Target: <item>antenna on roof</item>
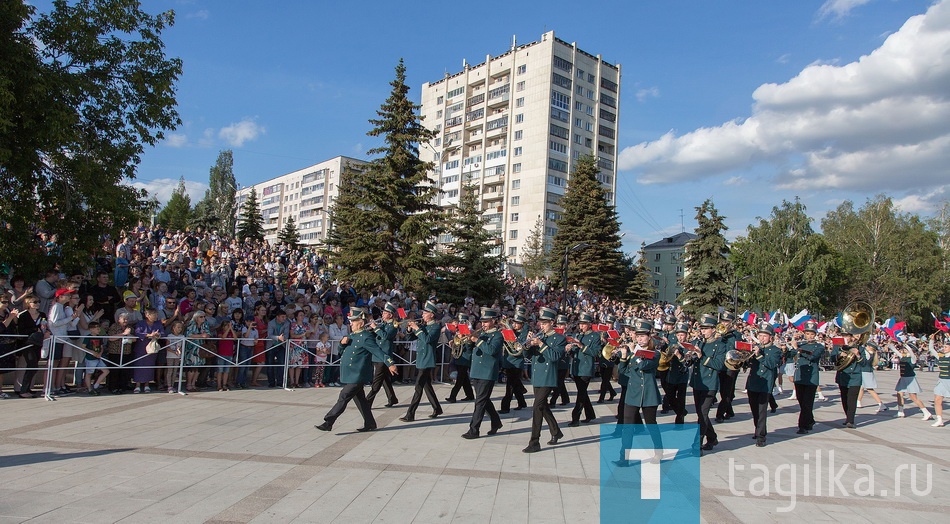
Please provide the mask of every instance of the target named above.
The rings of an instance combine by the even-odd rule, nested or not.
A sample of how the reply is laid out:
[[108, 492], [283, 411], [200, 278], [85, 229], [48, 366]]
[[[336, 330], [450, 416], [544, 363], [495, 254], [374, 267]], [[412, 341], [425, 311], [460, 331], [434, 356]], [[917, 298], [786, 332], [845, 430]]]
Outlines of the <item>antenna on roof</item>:
[[685, 232], [684, 217], [683, 209], [681, 207], [680, 211], [681, 225], [681, 232]]
[[515, 50], [517, 46], [516, 41], [516, 35], [513, 35], [512, 38], [511, 50]]

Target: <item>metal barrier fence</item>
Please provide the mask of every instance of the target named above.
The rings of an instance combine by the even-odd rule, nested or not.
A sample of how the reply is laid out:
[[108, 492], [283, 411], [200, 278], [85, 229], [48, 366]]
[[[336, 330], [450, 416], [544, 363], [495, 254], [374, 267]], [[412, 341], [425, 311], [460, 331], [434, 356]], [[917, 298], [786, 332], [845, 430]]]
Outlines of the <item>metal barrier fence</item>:
[[[43, 391], [47, 401], [56, 401], [53, 389], [54, 372], [58, 370], [73, 370], [76, 376], [86, 372], [85, 356], [96, 354], [81, 344], [82, 340], [98, 339], [103, 341], [101, 359], [109, 370], [134, 369], [151, 369], [156, 373], [163, 368], [177, 371], [177, 387], [175, 392], [181, 395], [188, 395], [184, 378], [187, 370], [227, 368], [238, 368], [239, 376], [249, 368], [280, 368], [281, 388], [290, 390], [288, 379], [291, 367], [310, 367], [339, 368], [339, 356], [337, 350], [340, 339], [330, 339], [331, 349], [326, 362], [317, 361], [318, 355], [315, 350], [316, 339], [291, 339], [284, 342], [278, 342], [267, 339], [263, 352], [252, 351], [249, 357], [240, 359], [240, 339], [206, 338], [194, 338], [170, 339], [166, 336], [159, 339], [165, 341], [155, 353], [147, 353], [137, 356], [134, 347], [126, 351], [126, 346], [146, 342], [132, 335], [66, 336], [49, 335], [40, 347], [26, 343], [28, 337], [20, 335], [0, 335], [0, 354], [0, 361], [11, 356], [29, 361], [24, 355], [34, 351], [39, 351], [36, 366], [0, 367], [0, 376], [8, 372], [45, 372]], [[393, 341], [394, 347], [403, 347], [404, 351], [393, 351], [393, 358], [397, 367], [415, 366], [414, 341]], [[177, 365], [153, 365], [143, 366], [139, 363], [150, 355], [171, 350], [180, 352]], [[58, 366], [52, 351], [59, 344], [71, 348], [75, 355], [82, 355], [70, 366]], [[212, 355], [216, 362], [186, 365], [186, 351], [202, 351]], [[234, 342], [233, 355], [222, 355], [218, 345], [211, 348], [203, 346], [204, 341], [214, 342], [223, 341]], [[441, 367], [439, 379], [444, 380], [445, 366], [450, 360], [448, 346], [441, 343], [438, 347]], [[306, 361], [302, 366], [291, 366], [291, 356], [294, 351], [302, 352]], [[122, 340], [118, 354], [107, 353], [106, 341]], [[276, 355], [275, 351], [282, 354], [282, 360], [274, 363], [268, 362], [269, 357]], [[252, 361], [261, 354], [265, 355], [264, 363]], [[18, 391], [21, 385], [14, 380], [14, 386]], [[32, 384], [28, 384], [28, 390], [32, 390]], [[79, 385], [77, 377], [73, 383]], [[32, 375], [26, 380], [33, 381]]]

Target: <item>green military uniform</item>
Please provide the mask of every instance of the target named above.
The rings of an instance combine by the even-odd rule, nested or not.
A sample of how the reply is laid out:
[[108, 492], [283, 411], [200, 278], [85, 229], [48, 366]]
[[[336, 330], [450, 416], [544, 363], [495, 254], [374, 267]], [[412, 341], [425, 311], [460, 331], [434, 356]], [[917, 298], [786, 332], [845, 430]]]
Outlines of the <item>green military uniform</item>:
[[375, 333], [368, 330], [362, 330], [348, 335], [349, 341], [345, 344], [341, 343], [339, 347], [340, 353], [340, 375], [342, 384], [358, 384], [362, 385], [372, 380], [372, 360], [377, 359], [388, 366], [393, 364], [393, 359], [379, 347]]
[[575, 376], [588, 377], [593, 377], [597, 358], [601, 353], [602, 348], [599, 334], [595, 332], [590, 331], [576, 336], [581, 347], [574, 350], [571, 354], [571, 374]]
[[[628, 376], [627, 389], [624, 401], [626, 405], [640, 407], [657, 406], [662, 402], [656, 380], [656, 371], [659, 361], [660, 352], [655, 351], [653, 359], [645, 359], [638, 357], [632, 357], [619, 363], [619, 372]], [[629, 423], [633, 421], [625, 421]]]

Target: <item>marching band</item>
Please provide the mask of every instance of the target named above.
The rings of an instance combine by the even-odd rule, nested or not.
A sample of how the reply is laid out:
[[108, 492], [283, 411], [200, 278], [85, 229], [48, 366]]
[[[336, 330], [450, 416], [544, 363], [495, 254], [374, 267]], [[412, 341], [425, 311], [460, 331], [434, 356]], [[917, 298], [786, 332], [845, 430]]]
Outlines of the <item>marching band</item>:
[[[550, 406], [560, 400], [562, 407], [570, 401], [565, 379], [569, 374], [577, 390], [568, 426], [574, 428], [597, 419], [588, 390], [599, 369], [602, 379], [598, 404], [615, 395], [611, 384], [614, 372], [621, 389], [616, 418], [621, 425], [657, 424], [657, 412], [673, 414], [673, 425], [687, 422], [686, 393], [692, 388], [694, 410], [701, 430], [693, 449], [698, 455], [713, 450], [719, 441], [714, 425], [734, 417], [735, 386], [741, 374], [746, 374], [745, 387], [752, 417], [755, 446], [766, 446], [768, 413], [775, 413], [777, 380], [784, 374], [795, 381], [791, 399], [799, 403], [798, 434], [808, 434], [815, 426], [814, 407], [822, 366], [832, 361], [846, 428], [853, 428], [860, 397], [865, 389], [879, 403], [878, 413], [887, 409], [877, 393], [874, 372], [879, 360], [879, 347], [869, 340], [875, 311], [863, 303], [850, 304], [842, 314], [837, 336], [826, 336], [823, 344], [818, 340], [819, 324], [809, 319], [790, 337], [765, 320], [744, 331], [733, 313], [703, 314], [697, 320], [698, 334], [687, 319], [666, 315], [656, 321], [627, 317], [621, 324], [608, 315], [599, 319], [592, 312], [580, 312], [572, 328], [567, 317], [551, 307], [539, 307], [535, 332], [531, 328], [526, 307], [518, 305], [510, 318], [503, 316], [497, 307], [482, 307], [478, 315], [461, 314], [446, 325], [436, 319], [440, 307], [430, 299], [422, 309], [422, 322], [395, 320], [402, 312], [392, 304], [384, 305], [379, 322], [367, 318], [367, 311], [354, 307], [350, 314], [353, 332], [340, 343], [343, 387], [339, 399], [317, 428], [328, 432], [351, 399], [355, 400], [364, 420], [363, 432], [377, 429], [371, 412], [373, 397], [383, 388], [392, 407], [398, 403], [389, 377], [395, 373], [391, 350], [401, 326], [406, 328], [405, 338], [415, 341], [417, 377], [414, 394], [402, 422], [412, 422], [424, 392], [437, 418], [442, 412], [432, 385], [438, 342], [444, 331], [448, 338], [457, 379], [446, 402], [454, 403], [461, 392], [475, 404], [465, 439], [481, 438], [480, 427], [486, 413], [491, 421], [488, 435], [494, 435], [504, 426], [499, 415], [509, 413], [512, 400], [517, 400], [517, 409], [527, 408], [523, 376], [530, 376], [533, 395], [531, 432], [525, 453], [539, 452], [542, 427], [545, 423], [551, 435], [547, 445], [556, 445], [564, 436]], [[930, 412], [919, 398], [921, 389], [916, 377], [917, 355], [906, 343], [893, 348], [899, 357], [900, 377], [896, 389], [898, 417], [905, 417], [905, 395], [936, 428], [944, 425], [942, 401], [950, 395], [950, 337], [939, 341], [935, 336], [923, 357], [933, 356], [940, 371], [935, 393], [935, 414]], [[505, 392], [497, 411], [490, 397], [501, 375], [505, 380]], [[373, 385], [368, 396], [362, 392], [366, 383]], [[709, 412], [718, 400], [718, 406], [714, 419]]]

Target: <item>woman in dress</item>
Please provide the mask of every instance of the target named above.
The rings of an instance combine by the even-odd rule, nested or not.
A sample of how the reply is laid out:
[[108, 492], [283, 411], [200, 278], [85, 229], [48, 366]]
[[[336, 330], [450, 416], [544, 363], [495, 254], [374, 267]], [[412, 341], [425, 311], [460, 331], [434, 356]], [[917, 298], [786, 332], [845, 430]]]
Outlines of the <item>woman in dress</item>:
[[905, 344], [902, 344], [895, 349], [895, 354], [899, 355], [900, 377], [896, 387], [898, 409], [897, 418], [904, 418], [904, 394], [907, 394], [911, 401], [920, 408], [923, 415], [923, 420], [929, 420], [934, 417], [917, 396], [921, 391], [915, 372], [917, 358], [913, 351]]
[[164, 328], [159, 318], [158, 311], [150, 307], [145, 310], [144, 319], [138, 322], [134, 332], [137, 339], [133, 349], [132, 357], [135, 362], [133, 370], [133, 380], [135, 386], [132, 392], [136, 394], [142, 392], [147, 393], [151, 392], [149, 384], [155, 377], [155, 362], [157, 358], [157, 352], [149, 353], [146, 346], [164, 336]]
[[289, 383], [291, 388], [299, 387], [300, 377], [303, 366], [306, 364], [306, 344], [311, 332], [311, 327], [303, 310], [298, 310], [295, 314], [294, 319], [291, 323], [290, 328], [291, 349], [289, 363]]
[[201, 356], [202, 345], [205, 340], [211, 337], [211, 330], [207, 318], [207, 314], [202, 310], [198, 310], [194, 314], [188, 324], [186, 331], [186, 335], [189, 340], [186, 345], [183, 365], [187, 368], [186, 390], [193, 392], [198, 390], [196, 384], [200, 368], [200, 366], [204, 366], [205, 360]]

